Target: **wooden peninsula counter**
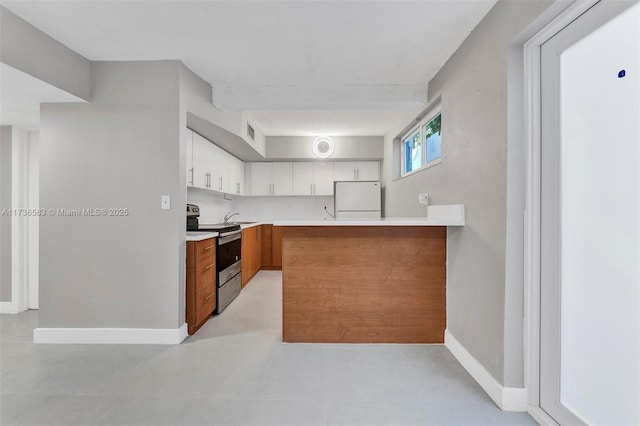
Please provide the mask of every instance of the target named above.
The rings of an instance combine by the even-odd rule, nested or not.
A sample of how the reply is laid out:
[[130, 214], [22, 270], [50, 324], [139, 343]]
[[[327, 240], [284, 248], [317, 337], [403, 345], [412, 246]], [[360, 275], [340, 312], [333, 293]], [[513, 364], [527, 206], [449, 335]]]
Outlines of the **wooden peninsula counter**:
[[283, 342], [348, 343], [443, 343], [446, 324], [446, 262], [447, 226], [464, 226], [464, 206], [431, 206], [445, 209], [429, 211], [429, 218], [327, 221], [275, 221], [274, 226], [283, 226]]

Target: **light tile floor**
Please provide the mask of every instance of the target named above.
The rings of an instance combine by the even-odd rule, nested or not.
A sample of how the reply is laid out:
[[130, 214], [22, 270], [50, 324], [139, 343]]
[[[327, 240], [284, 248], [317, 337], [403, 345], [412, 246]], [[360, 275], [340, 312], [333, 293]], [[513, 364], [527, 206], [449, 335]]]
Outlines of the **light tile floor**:
[[536, 425], [526, 413], [502, 412], [457, 362], [445, 347], [440, 345], [385, 345], [281, 344], [281, 272], [261, 271], [221, 316], [212, 319], [195, 335], [176, 346], [132, 345], [33, 345], [32, 332], [38, 321], [37, 310], [15, 315], [2, 315], [0, 321], [0, 425], [398, 425]]

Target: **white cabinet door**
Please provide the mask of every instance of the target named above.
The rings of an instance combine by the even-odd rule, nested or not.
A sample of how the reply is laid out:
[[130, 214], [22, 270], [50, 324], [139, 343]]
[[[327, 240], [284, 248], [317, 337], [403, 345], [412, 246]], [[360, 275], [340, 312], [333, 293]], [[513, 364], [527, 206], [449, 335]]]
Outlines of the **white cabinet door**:
[[255, 163], [251, 163], [251, 195], [256, 196], [262, 196], [271, 195], [272, 179], [272, 167], [271, 163], [257, 162]]
[[272, 165], [272, 195], [293, 195], [293, 171], [291, 162], [281, 163], [274, 162]]
[[355, 162], [334, 162], [334, 181], [352, 181], [356, 180], [356, 170], [357, 166]]
[[229, 192], [233, 194], [240, 195], [244, 195], [245, 191], [244, 184], [245, 177], [245, 173], [244, 169], [245, 165], [242, 161], [236, 158], [237, 157], [229, 156]]
[[313, 193], [318, 196], [325, 195], [333, 195], [334, 169], [334, 164], [330, 162], [324, 163], [313, 163], [313, 174], [314, 180]]
[[225, 151], [218, 147], [212, 144], [213, 150], [212, 149], [213, 157], [212, 176], [211, 189], [222, 192], [229, 192], [229, 159], [230, 155]]
[[293, 195], [314, 195], [314, 164], [307, 162], [295, 162], [292, 167], [293, 171]]
[[185, 140], [186, 144], [186, 182], [187, 186], [194, 186], [194, 177], [193, 172], [194, 174], [193, 163], [193, 133], [190, 129], [186, 129], [186, 136]]
[[200, 188], [209, 188], [211, 183], [211, 177], [213, 162], [213, 157], [212, 153], [213, 149], [213, 144], [198, 134], [193, 132], [193, 164], [194, 186]]
[[356, 180], [363, 181], [377, 181], [380, 179], [379, 162], [377, 161], [366, 161], [364, 162], [358, 162], [356, 166]]

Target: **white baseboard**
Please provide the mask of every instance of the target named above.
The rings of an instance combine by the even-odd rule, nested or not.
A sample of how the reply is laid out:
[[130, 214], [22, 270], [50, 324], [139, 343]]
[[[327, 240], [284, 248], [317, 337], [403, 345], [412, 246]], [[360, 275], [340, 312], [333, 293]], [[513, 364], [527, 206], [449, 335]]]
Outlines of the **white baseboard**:
[[19, 313], [17, 308], [13, 302], [0, 302], [0, 314], [15, 314]]
[[448, 330], [445, 330], [445, 345], [459, 362], [480, 385], [496, 404], [504, 411], [515, 411], [526, 412], [528, 408], [527, 405], [527, 396], [526, 389], [522, 388], [518, 388], [504, 387], [498, 382], [491, 375], [466, 349], [463, 345], [458, 342]]
[[123, 328], [38, 328], [34, 329], [34, 343], [67, 344], [179, 344], [187, 337], [187, 325], [186, 323], [177, 329], [145, 329]]

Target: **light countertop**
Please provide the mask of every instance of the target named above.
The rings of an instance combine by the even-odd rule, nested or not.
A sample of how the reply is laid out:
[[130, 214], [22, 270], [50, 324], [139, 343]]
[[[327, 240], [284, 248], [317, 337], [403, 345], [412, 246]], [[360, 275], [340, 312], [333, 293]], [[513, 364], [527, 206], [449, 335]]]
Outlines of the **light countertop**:
[[194, 231], [187, 231], [186, 236], [186, 241], [202, 241], [208, 239], [217, 237], [219, 235], [218, 232], [214, 232]]
[[408, 217], [372, 219], [338, 219], [316, 220], [274, 220], [273, 226], [465, 226], [465, 218], [464, 205], [436, 205], [427, 207], [427, 217]]
[[440, 219], [416, 218], [383, 218], [379, 219], [346, 219], [342, 220], [338, 219], [322, 220], [288, 220], [274, 221], [274, 226], [464, 226], [464, 221]]

